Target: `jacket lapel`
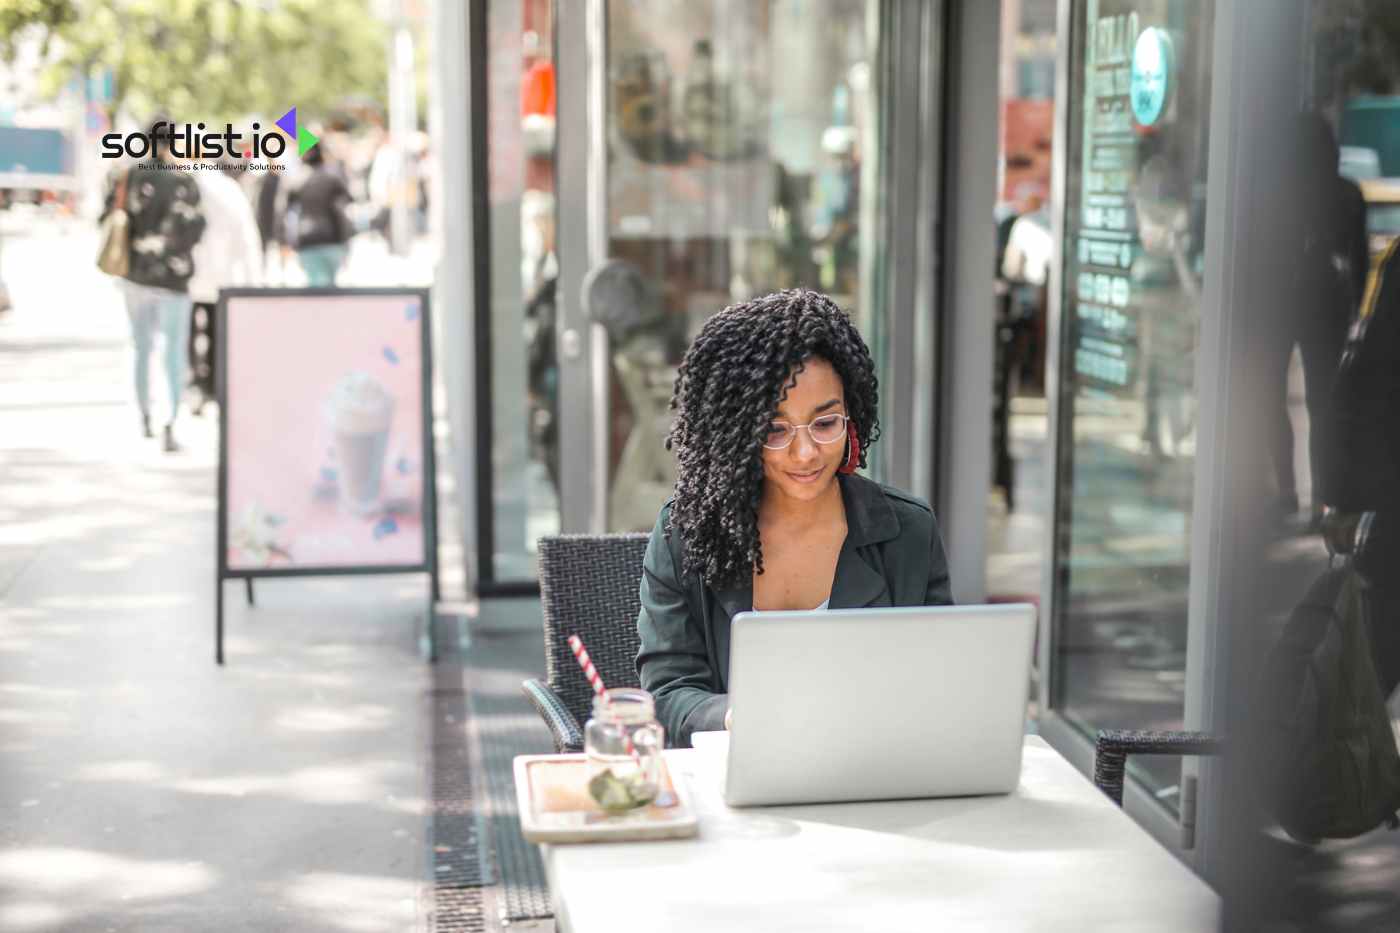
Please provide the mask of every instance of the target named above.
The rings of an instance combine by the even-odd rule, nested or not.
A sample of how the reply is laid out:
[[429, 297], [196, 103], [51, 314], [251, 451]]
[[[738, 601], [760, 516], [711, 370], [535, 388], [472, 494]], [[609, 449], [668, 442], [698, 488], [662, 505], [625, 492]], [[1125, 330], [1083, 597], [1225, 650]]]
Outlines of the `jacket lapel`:
[[713, 627], [715, 656], [710, 660], [718, 673], [719, 681], [714, 688], [719, 692], [727, 692], [728, 686], [732, 619], [739, 613], [753, 610], [752, 587], [751, 582], [742, 586], [715, 591], [710, 621]]
[[732, 619], [739, 612], [751, 611], [753, 607], [752, 585], [751, 581], [743, 585], [726, 589], [717, 590], [714, 594], [718, 602], [723, 608], [728, 619]]
[[830, 609], [859, 608], [874, 605], [889, 605], [888, 589], [884, 576], [876, 568], [872, 567], [847, 538], [838, 557], [829, 605]]
[[868, 559], [873, 553], [869, 546], [898, 537], [899, 522], [879, 486], [872, 481], [858, 475], [840, 477], [847, 520], [847, 537], [838, 555], [829, 608], [860, 608], [873, 605], [888, 605], [890, 601], [887, 582], [881, 568], [873, 565]]

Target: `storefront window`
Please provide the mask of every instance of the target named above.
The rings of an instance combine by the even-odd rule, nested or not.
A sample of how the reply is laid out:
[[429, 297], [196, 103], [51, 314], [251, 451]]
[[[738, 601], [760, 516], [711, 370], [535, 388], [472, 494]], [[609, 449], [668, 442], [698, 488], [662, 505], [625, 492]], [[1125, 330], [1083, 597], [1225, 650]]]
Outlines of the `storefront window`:
[[[1198, 399], [1194, 377], [1202, 277], [1213, 4], [1210, 0], [1085, 0], [1074, 8], [1065, 217], [1057, 518], [1054, 569], [1054, 658], [1050, 705], [1089, 735], [1101, 728], [1178, 729], [1183, 727], [1190, 539]], [[1175, 807], [1180, 759], [1145, 757], [1133, 763], [1140, 779], [1167, 805]]]
[[1056, 41], [1055, 0], [1001, 0], [1002, 25], [1000, 75], [998, 193], [994, 211], [998, 247], [994, 285], [996, 333], [993, 361], [993, 495], [988, 514], [986, 581], [989, 600], [1039, 602], [1042, 587], [1043, 547], [1050, 515], [1050, 498], [1045, 479], [1050, 450], [1045, 380], [1049, 283], [1053, 244], [1050, 198], [1055, 114], [1054, 75]]
[[490, 510], [490, 539], [481, 542], [496, 582], [534, 580], [536, 539], [559, 530], [558, 383], [555, 344], [555, 284], [558, 266], [555, 251], [554, 135], [556, 114], [552, 0], [516, 0], [487, 5], [488, 154], [491, 416], [490, 468], [492, 500], [480, 506]]
[[[605, 48], [600, 114], [607, 159], [604, 185], [606, 260], [582, 288], [586, 315], [608, 332], [607, 407], [598, 412], [589, 393], [560, 396], [556, 344], [571, 337], [557, 328], [555, 225], [585, 221], [558, 211], [580, 212], [599, 191], [556, 191], [554, 5], [548, 0], [485, 3], [489, 268], [490, 492], [482, 538], [486, 575], [496, 582], [524, 582], [535, 578], [535, 540], [560, 528], [560, 475], [583, 463], [579, 450], [561, 450], [559, 425], [596, 418], [607, 442], [607, 529], [647, 531], [674, 484], [674, 459], [663, 445], [670, 423], [669, 399], [683, 352], [708, 317], [728, 305], [789, 287], [820, 288], [851, 312], [884, 371], [881, 132], [888, 123], [878, 88], [883, 5], [875, 0], [832, 0], [814, 17], [811, 4], [794, 0], [616, 0], [605, 5]], [[583, 72], [556, 76], [559, 83], [585, 80]]]
[[831, 0], [814, 16], [811, 4], [788, 0], [643, 0], [619, 0], [608, 5], [607, 130], [607, 255], [626, 264], [635, 277], [634, 300], [611, 308], [602, 320], [610, 335], [611, 370], [609, 529], [648, 530], [674, 484], [675, 461], [663, 447], [670, 420], [668, 403], [682, 355], [706, 319], [729, 304], [797, 286], [821, 289], [851, 313], [879, 363], [884, 358], [879, 276], [879, 110], [874, 69], [880, 24], [875, 0]]

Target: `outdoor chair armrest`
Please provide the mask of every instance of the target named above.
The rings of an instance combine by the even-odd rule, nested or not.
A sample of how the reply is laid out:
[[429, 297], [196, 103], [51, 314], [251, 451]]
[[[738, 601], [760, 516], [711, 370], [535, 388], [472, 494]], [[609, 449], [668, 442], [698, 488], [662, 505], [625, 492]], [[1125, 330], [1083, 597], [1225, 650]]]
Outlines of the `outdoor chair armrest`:
[[540, 680], [529, 679], [522, 682], [522, 690], [550, 729], [558, 753], [574, 753], [583, 751], [584, 743], [583, 731], [577, 720], [554, 690]]
[[1096, 742], [1093, 781], [1117, 806], [1122, 806], [1126, 764], [1129, 755], [1138, 754], [1194, 755], [1215, 755], [1220, 753], [1223, 744], [1220, 739], [1207, 733], [1178, 731], [1100, 730]]

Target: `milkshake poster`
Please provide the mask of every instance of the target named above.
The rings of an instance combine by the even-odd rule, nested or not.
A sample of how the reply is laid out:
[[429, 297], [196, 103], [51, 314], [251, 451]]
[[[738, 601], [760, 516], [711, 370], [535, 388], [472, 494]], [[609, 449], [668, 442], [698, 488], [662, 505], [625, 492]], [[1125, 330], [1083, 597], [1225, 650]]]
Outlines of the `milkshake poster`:
[[226, 565], [231, 571], [404, 566], [422, 568], [427, 562], [423, 523], [425, 410], [423, 395], [424, 307], [420, 292], [390, 294], [232, 294], [227, 297], [225, 361]]

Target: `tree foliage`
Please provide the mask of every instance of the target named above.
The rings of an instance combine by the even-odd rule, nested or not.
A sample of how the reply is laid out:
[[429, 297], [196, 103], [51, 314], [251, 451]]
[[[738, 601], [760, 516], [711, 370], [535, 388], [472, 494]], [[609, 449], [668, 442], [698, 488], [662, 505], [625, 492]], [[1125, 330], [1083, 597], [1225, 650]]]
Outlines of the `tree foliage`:
[[75, 21], [77, 14], [74, 3], [69, 0], [0, 0], [0, 60], [11, 62], [15, 58], [18, 40], [29, 33], [36, 32], [46, 41], [55, 33]]
[[15, 45], [27, 36], [37, 36], [48, 47], [46, 85], [54, 91], [74, 78], [107, 71], [112, 75], [114, 99], [108, 105], [110, 117], [124, 112], [141, 121], [160, 111], [179, 121], [240, 122], [249, 117], [274, 119], [294, 105], [304, 121], [326, 116], [345, 98], [386, 102], [388, 25], [373, 15], [370, 0], [0, 0], [0, 54], [12, 59]]

